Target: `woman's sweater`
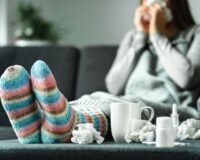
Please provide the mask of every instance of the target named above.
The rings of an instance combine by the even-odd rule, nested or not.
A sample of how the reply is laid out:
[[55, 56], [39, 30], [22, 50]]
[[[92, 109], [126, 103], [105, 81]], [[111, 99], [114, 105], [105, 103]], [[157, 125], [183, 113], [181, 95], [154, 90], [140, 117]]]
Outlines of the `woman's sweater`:
[[169, 104], [176, 103], [182, 107], [188, 107], [197, 108], [197, 100], [200, 95], [200, 26], [196, 25], [182, 32], [180, 32], [171, 38], [170, 39], [161, 34], [155, 34], [148, 37], [146, 34], [133, 30], [127, 33], [120, 46], [113, 64], [106, 78], [106, 85], [110, 93], [115, 95], [119, 95], [125, 92], [125, 95], [139, 97], [145, 100], [158, 103], [165, 103]]

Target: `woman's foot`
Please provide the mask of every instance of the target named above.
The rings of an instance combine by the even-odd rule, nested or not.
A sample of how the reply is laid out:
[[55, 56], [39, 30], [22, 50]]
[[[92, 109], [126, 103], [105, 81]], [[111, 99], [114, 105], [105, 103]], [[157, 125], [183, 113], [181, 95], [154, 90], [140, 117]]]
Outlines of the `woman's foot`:
[[7, 114], [13, 128], [17, 136], [20, 143], [39, 143], [41, 142], [40, 137], [41, 115], [40, 109], [38, 107], [36, 103], [34, 95], [32, 91], [32, 88], [29, 74], [28, 73], [22, 66], [16, 65], [14, 66], [8, 67], [2, 75], [0, 79], [0, 95], [2, 104]]
[[31, 71], [31, 76], [33, 88], [34, 92], [39, 103], [44, 112], [44, 120], [42, 124], [41, 135], [43, 143], [58, 143], [69, 142], [71, 138], [72, 131], [78, 123], [85, 123], [87, 122], [94, 123], [95, 128], [99, 131], [102, 131], [102, 135], [105, 135], [107, 131], [107, 120], [103, 112], [96, 111], [87, 109], [88, 110], [78, 111], [71, 107], [67, 100], [57, 87], [56, 81], [50, 69], [44, 61], [38, 60], [33, 65]]
[[36, 61], [33, 65], [31, 69], [31, 76], [33, 88], [34, 92], [39, 103], [44, 112], [44, 120], [42, 124], [41, 133], [41, 138], [43, 143], [60, 143], [69, 142], [71, 137], [71, 133], [78, 121], [78, 116], [76, 112], [72, 109], [68, 102], [63, 95], [58, 89], [54, 77], [51, 72], [48, 66], [42, 61]]

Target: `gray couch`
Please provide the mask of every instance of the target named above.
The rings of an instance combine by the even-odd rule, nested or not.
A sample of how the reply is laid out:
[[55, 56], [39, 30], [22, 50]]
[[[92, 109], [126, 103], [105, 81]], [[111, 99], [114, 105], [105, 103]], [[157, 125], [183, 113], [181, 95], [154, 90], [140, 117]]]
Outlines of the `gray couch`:
[[[98, 46], [86, 47], [79, 49], [69, 46], [51, 46], [47, 47], [23, 47], [25, 48], [17, 47], [4, 47], [0, 48], [0, 76], [9, 65], [19, 64], [23, 66], [30, 72], [30, 69], [33, 63], [38, 59], [44, 60], [50, 67], [52, 71], [55, 76], [59, 88], [66, 97], [70, 100], [74, 100], [82, 95], [91, 93], [95, 91], [106, 91], [104, 82], [104, 78], [107, 72], [111, 65], [116, 53], [117, 46]], [[5, 126], [9, 126], [10, 124], [4, 111], [2, 107], [0, 107], [0, 119], [1, 125]]]
[[[106, 91], [104, 80], [106, 74], [111, 65], [116, 53], [117, 46], [95, 46], [85, 47], [81, 49], [78, 49], [74, 47], [66, 46], [51, 46], [47, 47], [27, 47], [23, 48], [13, 47], [6, 47], [0, 48], [0, 75], [9, 65], [18, 64], [22, 65], [30, 71], [31, 66], [35, 60], [40, 59], [44, 60], [49, 65], [57, 80], [57, 84], [60, 89], [69, 100], [76, 99], [82, 95], [91, 93], [95, 91]], [[100, 145], [94, 144], [88, 145], [66, 144], [27, 144], [25, 145], [19, 144], [12, 129], [5, 113], [1, 105], [0, 110], [0, 160], [26, 160], [24, 159], [37, 160], [41, 159], [54, 160], [58, 159], [61, 160], [109, 160], [115, 159], [120, 160], [139, 160], [143, 159], [148, 160], [170, 160], [168, 159], [179, 160], [200, 159], [200, 141], [189, 141], [190, 145], [172, 148], [157, 148], [153, 145], [135, 144], [115, 144], [112, 140], [108, 140]]]

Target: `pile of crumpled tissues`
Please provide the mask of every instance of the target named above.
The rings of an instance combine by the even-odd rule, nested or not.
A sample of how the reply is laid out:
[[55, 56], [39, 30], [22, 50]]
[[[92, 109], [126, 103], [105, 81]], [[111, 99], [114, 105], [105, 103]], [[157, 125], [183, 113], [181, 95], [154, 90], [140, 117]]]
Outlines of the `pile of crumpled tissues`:
[[143, 120], [135, 119], [131, 121], [125, 136], [125, 140], [127, 143], [136, 142], [150, 142], [154, 140], [155, 138], [155, 129], [156, 127], [151, 122]]
[[76, 127], [79, 129], [74, 129], [72, 132], [72, 136], [71, 140], [73, 143], [82, 144], [89, 144], [94, 142], [95, 141], [99, 144], [101, 144], [104, 140], [104, 139], [101, 135], [100, 137], [100, 132], [97, 132], [97, 131], [94, 127], [92, 123], [88, 123], [84, 124], [78, 124]]
[[189, 119], [185, 121], [181, 123], [182, 124], [178, 127], [178, 131], [177, 136], [180, 140], [191, 139], [199, 139], [200, 137], [200, 120], [193, 119]]

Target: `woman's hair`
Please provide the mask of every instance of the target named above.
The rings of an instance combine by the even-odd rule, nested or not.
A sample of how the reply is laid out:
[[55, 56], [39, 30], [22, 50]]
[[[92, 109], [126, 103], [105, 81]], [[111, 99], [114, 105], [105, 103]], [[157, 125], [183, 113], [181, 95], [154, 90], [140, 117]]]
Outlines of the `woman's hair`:
[[[183, 30], [188, 28], [194, 25], [195, 23], [193, 16], [192, 16], [188, 2], [188, 0], [169, 0], [169, 5], [168, 5], [173, 15], [173, 21], [175, 25], [178, 29]], [[142, 0], [140, 0], [140, 4], [142, 4]]]

